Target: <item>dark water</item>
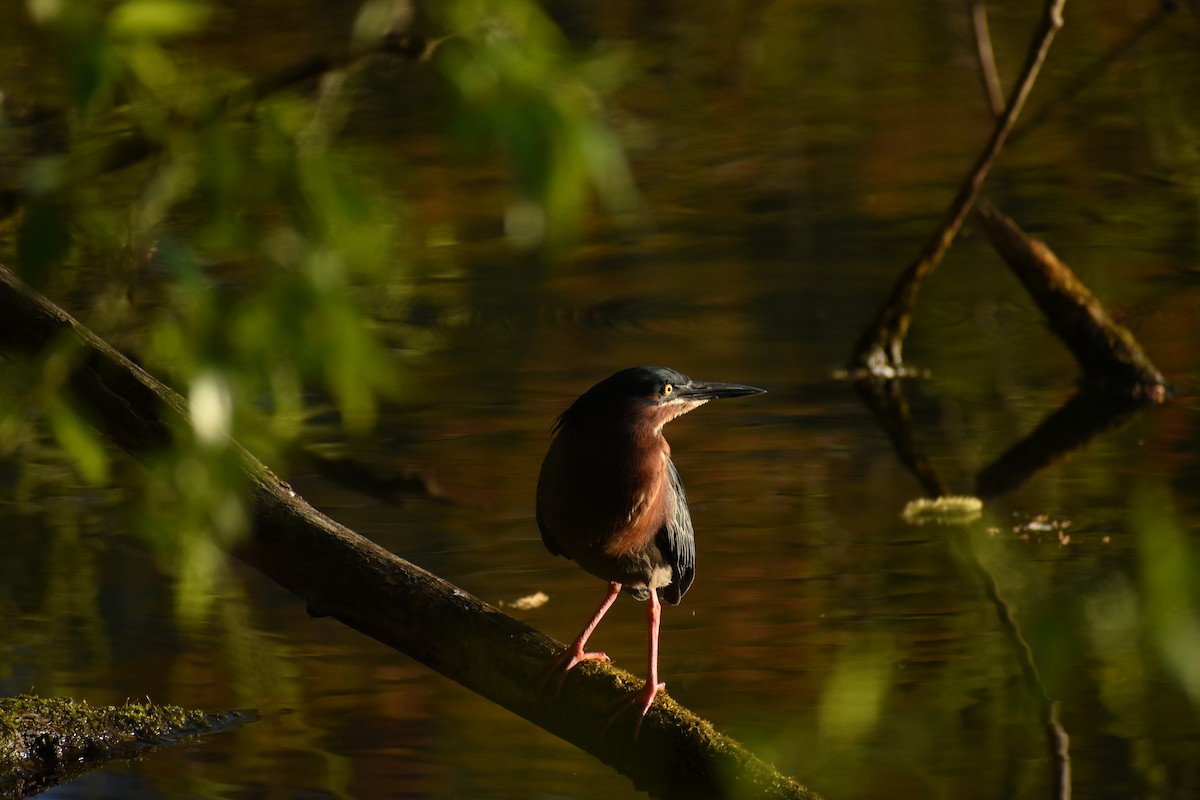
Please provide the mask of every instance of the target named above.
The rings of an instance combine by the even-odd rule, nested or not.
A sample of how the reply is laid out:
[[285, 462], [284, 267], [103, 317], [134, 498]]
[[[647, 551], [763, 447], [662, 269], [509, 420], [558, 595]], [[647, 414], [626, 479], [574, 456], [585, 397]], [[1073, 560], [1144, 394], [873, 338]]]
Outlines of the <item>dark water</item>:
[[[415, 274], [399, 278], [388, 322], [427, 344], [419, 356], [397, 350], [410, 384], [374, 432], [346, 448], [382, 475], [419, 474], [439, 495], [390, 505], [324, 480], [298, 461], [286, 476], [310, 502], [356, 530], [494, 604], [545, 591], [549, 604], [517, 615], [561, 640], [573, 637], [604, 591], [601, 583], [543, 549], [532, 515], [533, 491], [551, 420], [582, 390], [623, 365], [663, 363], [697, 377], [762, 385], [768, 395], [709, 405], [667, 428], [698, 529], [699, 578], [683, 604], [665, 611], [661, 671], [672, 696], [827, 797], [1049, 797], [1052, 778], [1038, 706], [1023, 680], [1018, 649], [952, 528], [905, 525], [900, 512], [923, 490], [849, 385], [833, 378], [897, 272], [918, 251], [988, 129], [961, 4], [737, 3], [561, 12], [580, 42], [626, 42], [644, 70], [616, 97], [639, 185], [655, 222], [645, 234], [620, 240], [598, 216], [577, 253], [556, 266], [512, 252], [500, 235], [504, 180], [447, 158], [435, 145], [440, 130], [373, 112], [362, 135], [384, 130], [407, 168], [405, 196], [454, 243], [417, 250]], [[1010, 607], [1070, 739], [1075, 798], [1200, 796], [1200, 520], [1198, 443], [1197, 110], [1196, 14], [1183, 11], [1006, 155], [988, 188], [992, 200], [1057, 251], [1133, 332], [1179, 393], [987, 505], [972, 548]], [[209, 741], [112, 768], [46, 794], [58, 798], [629, 797], [629, 782], [569, 746], [334, 621], [309, 619], [299, 601], [235, 562], [201, 623], [176, 623], [170, 583], [129, 528], [121, 493], [34, 482], [0, 509], [6, 542], [0, 605], [0, 691], [71, 695], [100, 704], [147, 697], [188, 707], [260, 708], [262, 721]], [[1070, 396], [1078, 370], [980, 234], [968, 229], [924, 290], [905, 356], [929, 376], [906, 383], [916, 439], [952, 492], [971, 493], [975, 475]], [[1142, 11], [1120, 3], [1072, 7], [1033, 107], [1130, 31]], [[325, 41], [306, 26], [330, 24], [315, 7], [279, 18], [277, 46], [230, 37], [220, 46], [255, 67]], [[592, 640], [633, 673], [644, 673], [644, 614], [623, 597]], [[1035, 15], [1015, 2], [992, 9], [1001, 74], [1012, 79]], [[421, 207], [422, 187], [438, 187], [437, 201]]]

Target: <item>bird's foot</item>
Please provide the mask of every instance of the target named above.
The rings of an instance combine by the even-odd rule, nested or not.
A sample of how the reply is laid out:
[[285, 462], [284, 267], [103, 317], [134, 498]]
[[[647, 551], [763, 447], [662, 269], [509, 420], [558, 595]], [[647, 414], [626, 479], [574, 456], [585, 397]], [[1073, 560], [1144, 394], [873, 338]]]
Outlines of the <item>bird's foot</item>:
[[612, 661], [606, 653], [597, 651], [593, 652], [584, 651], [582, 647], [568, 647], [547, 662], [535, 675], [535, 680], [539, 691], [543, 691], [551, 677], [555, 677], [555, 694], [559, 693], [567, 673], [581, 662], [594, 660], [608, 663]]
[[637, 715], [634, 727], [634, 739], [638, 738], [642, 723], [658, 692], [665, 691], [665, 683], [661, 682], [657, 683], [649, 680], [641, 687], [629, 693], [610, 706], [611, 714], [605, 726], [605, 730], [629, 708], [634, 709]]

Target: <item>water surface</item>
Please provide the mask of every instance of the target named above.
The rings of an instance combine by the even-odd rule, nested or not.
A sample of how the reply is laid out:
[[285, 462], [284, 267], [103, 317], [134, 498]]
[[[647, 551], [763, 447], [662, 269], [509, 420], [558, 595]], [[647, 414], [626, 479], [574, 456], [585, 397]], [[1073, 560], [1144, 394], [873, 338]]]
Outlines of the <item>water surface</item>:
[[[407, 85], [363, 110], [355, 135], [380, 138], [404, 167], [403, 194], [449, 244], [415, 246], [382, 323], [437, 345], [416, 356], [396, 349], [410, 382], [371, 435], [339, 445], [383, 476], [420, 475], [438, 494], [392, 505], [326, 480], [297, 460], [286, 477], [318, 509], [493, 604], [544, 591], [551, 601], [518, 617], [563, 641], [572, 638], [603, 593], [601, 583], [543, 549], [533, 518], [533, 491], [551, 420], [589, 385], [624, 366], [659, 363], [700, 378], [762, 385], [768, 395], [709, 405], [667, 428], [689, 494], [698, 537], [698, 579], [682, 605], [664, 612], [661, 671], [671, 695], [825, 797], [1049, 797], [1052, 777], [1036, 703], [1022, 679], [1019, 654], [951, 528], [906, 526], [899, 514], [923, 490], [849, 385], [833, 377], [899, 269], [914, 256], [980, 145], [988, 125], [962, 10], [954, 4], [809, 3], [559, 10], [580, 43], [627, 43], [640, 70], [615, 100], [654, 227], [624, 238], [598, 213], [566, 264], [515, 253], [500, 235], [507, 184], [492, 164], [463, 165], [442, 144], [441, 121], [395, 112], [427, 90]], [[1197, 591], [1197, 337], [1195, 109], [1196, 83], [1195, 14], [1181, 12], [1075, 102], [1012, 148], [988, 188], [991, 199], [1056, 250], [1137, 336], [1179, 393], [987, 505], [973, 548], [1010, 605], [1070, 739], [1076, 798], [1193, 797], [1200, 782], [1200, 603]], [[258, 707], [262, 721], [221, 737], [106, 770], [47, 794], [57, 798], [625, 797], [630, 783], [589, 757], [408, 659], [329, 620], [310, 620], [299, 601], [237, 562], [201, 624], [181, 628], [171, 609], [172, 586], [131, 529], [122, 492], [32, 482], [0, 510], [8, 542], [0, 591], [0, 691], [70, 695], [101, 704], [145, 697], [188, 707]], [[1077, 368], [980, 235], [968, 229], [925, 289], [905, 356], [928, 376], [906, 384], [917, 441], [952, 491], [971, 493], [975, 475], [1072, 394]], [[327, 44], [343, 21], [291, 7], [273, 27], [231, 26], [213, 47], [247, 66], [272, 67]], [[1134, 9], [1072, 7], [1033, 106], [1129, 31]], [[592, 641], [630, 671], [644, 673], [643, 610], [622, 597]], [[993, 10], [1002, 74], [1015, 74], [1034, 16], [1012, 2]], [[8, 74], [28, 55], [23, 42], [4, 40]], [[269, 3], [243, 13], [263, 23]]]

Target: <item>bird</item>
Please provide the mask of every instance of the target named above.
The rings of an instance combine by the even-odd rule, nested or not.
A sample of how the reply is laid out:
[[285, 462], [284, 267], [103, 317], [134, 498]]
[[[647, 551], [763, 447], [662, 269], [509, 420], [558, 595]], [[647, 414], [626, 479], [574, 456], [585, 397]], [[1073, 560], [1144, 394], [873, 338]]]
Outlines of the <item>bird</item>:
[[672, 369], [658, 366], [640, 366], [621, 370], [586, 390], [550, 427], [553, 437], [538, 476], [535, 517], [547, 550], [574, 561], [587, 572], [608, 582], [605, 598], [575, 640], [546, 665], [543, 672], [563, 677], [579, 663], [590, 660], [611, 661], [605, 653], [585, 650], [589, 638], [622, 591], [647, 604], [648, 672], [644, 685], [624, 698], [637, 712], [635, 736], [657, 693], [666, 687], [657, 679], [661, 600], [676, 606], [693, 583], [696, 561], [695, 537], [686, 493], [662, 430], [665, 424], [711, 400], [759, 394], [766, 390], [742, 384], [698, 381]]

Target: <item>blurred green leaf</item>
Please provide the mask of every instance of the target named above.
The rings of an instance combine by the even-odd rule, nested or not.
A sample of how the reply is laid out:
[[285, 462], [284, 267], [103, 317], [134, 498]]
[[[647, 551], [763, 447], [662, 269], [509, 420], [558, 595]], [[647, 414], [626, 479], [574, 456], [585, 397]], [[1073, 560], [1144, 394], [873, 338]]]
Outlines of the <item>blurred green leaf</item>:
[[1149, 703], [1148, 676], [1140, 634], [1140, 610], [1137, 594], [1125, 578], [1119, 576], [1085, 600], [1085, 610], [1098, 665], [1095, 673], [1102, 700], [1112, 719], [1108, 727], [1114, 732], [1132, 737], [1141, 736]]
[[543, 243], [529, 234], [543, 231], [551, 243], [574, 236], [590, 194], [594, 192], [604, 207], [623, 227], [641, 223], [641, 202], [621, 145], [602, 116], [601, 87], [591, 80], [586, 60], [572, 50], [565, 38], [535, 3], [524, 0], [454, 0], [430, 9], [453, 34], [436, 51], [435, 62], [459, 93], [459, 132], [463, 142], [477, 151], [496, 143], [507, 157], [519, 190], [511, 202], [522, 210], [508, 218], [529, 222], [529, 203], [540, 206], [545, 225], [519, 227], [510, 238], [516, 245], [531, 246]]
[[146, 87], [159, 96], [178, 89], [179, 73], [174, 62], [164, 50], [155, 44], [148, 42], [144, 42], [128, 48], [122, 54], [125, 63], [136, 78]]
[[1141, 568], [1141, 590], [1146, 627], [1164, 662], [1196, 706], [1200, 706], [1200, 607], [1197, 576], [1198, 560], [1191, 541], [1180, 525], [1172, 507], [1171, 493], [1164, 485], [1155, 483], [1139, 486], [1131, 508], [1132, 526], [1136, 532]]
[[820, 729], [824, 737], [843, 742], [856, 742], [870, 736], [879, 724], [884, 705], [895, 681], [895, 663], [897, 656], [894, 645], [882, 641], [874, 642], [864, 641], [842, 650], [823, 690], [818, 711]]
[[129, 0], [114, 8], [108, 19], [108, 30], [114, 37], [143, 38], [158, 39], [183, 36], [199, 32], [205, 27], [211, 15], [211, 10], [207, 4], [185, 0]]
[[80, 473], [87, 482], [97, 486], [105, 484], [109, 478], [109, 459], [104, 443], [93, 427], [79, 416], [78, 412], [60, 398], [53, 398], [46, 403], [45, 412], [52, 431], [59, 444], [73, 460]]

